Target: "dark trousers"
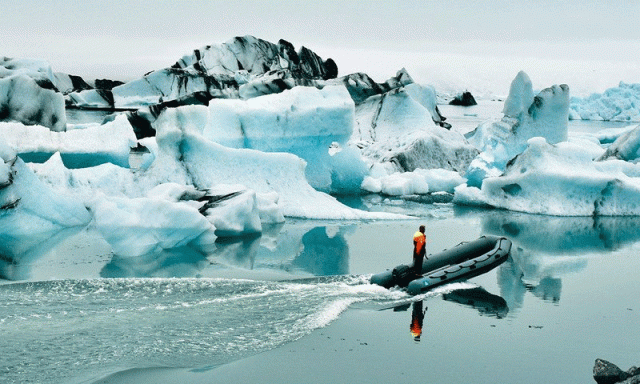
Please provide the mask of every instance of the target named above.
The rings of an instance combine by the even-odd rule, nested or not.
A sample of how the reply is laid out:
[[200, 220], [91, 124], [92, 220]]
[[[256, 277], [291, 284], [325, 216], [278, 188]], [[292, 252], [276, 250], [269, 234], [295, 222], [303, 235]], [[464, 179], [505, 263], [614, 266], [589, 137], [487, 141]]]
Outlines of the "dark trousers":
[[414, 271], [416, 274], [417, 275], [422, 275], [422, 266], [424, 257], [422, 256], [420, 256], [414, 255], [413, 261], [413, 265]]

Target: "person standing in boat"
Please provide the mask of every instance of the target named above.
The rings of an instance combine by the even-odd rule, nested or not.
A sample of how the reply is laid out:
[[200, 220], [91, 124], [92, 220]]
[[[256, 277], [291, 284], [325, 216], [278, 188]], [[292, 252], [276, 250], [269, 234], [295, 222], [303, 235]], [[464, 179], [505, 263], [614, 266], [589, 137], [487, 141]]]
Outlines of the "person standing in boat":
[[423, 259], [426, 253], [426, 243], [425, 226], [420, 224], [418, 231], [414, 234], [413, 239], [414, 248], [413, 251], [413, 263], [414, 271], [416, 275], [422, 275], [422, 269]]

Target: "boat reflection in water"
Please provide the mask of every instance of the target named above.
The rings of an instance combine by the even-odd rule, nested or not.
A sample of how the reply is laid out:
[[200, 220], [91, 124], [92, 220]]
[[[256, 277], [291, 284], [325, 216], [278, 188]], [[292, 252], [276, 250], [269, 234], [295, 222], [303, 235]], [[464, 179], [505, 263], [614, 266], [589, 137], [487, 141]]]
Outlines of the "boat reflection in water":
[[493, 317], [500, 319], [504, 318], [508, 315], [509, 309], [506, 300], [500, 296], [492, 294], [480, 287], [468, 289], [457, 289], [443, 295], [443, 299], [447, 301], [453, 302], [476, 309], [482, 315]]
[[[459, 304], [463, 306], [477, 310], [481, 316], [493, 317], [499, 319], [505, 318], [509, 312], [509, 308], [505, 299], [500, 296], [492, 294], [481, 287], [468, 288], [456, 289], [442, 295], [443, 300]], [[428, 307], [424, 305], [424, 300], [419, 300], [412, 303], [406, 303], [393, 307], [393, 312], [403, 312], [411, 308], [411, 321], [409, 327], [410, 334], [416, 342], [420, 341], [423, 329], [424, 320]]]

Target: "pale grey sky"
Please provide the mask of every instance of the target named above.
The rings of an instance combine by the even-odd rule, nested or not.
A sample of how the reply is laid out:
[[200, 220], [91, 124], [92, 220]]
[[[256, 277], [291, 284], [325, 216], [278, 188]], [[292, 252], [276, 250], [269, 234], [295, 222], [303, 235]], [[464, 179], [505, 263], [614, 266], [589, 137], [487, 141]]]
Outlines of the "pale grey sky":
[[292, 1], [144, 0], [21, 1], [0, 0], [0, 56], [45, 59], [58, 71], [81, 75], [88, 78], [103, 77], [126, 79], [137, 77], [151, 70], [171, 65], [183, 55], [205, 45], [221, 43], [239, 35], [251, 35], [274, 42], [281, 38], [290, 41], [296, 48], [305, 45], [325, 58], [334, 57], [342, 74], [363, 70], [381, 82], [405, 66], [416, 80], [443, 86], [504, 88], [519, 69], [527, 70], [536, 86], [536, 73], [541, 81], [584, 82], [577, 87], [598, 89], [617, 85], [617, 81], [640, 82], [640, 0], [587, 1], [516, 0], [394, 1]]

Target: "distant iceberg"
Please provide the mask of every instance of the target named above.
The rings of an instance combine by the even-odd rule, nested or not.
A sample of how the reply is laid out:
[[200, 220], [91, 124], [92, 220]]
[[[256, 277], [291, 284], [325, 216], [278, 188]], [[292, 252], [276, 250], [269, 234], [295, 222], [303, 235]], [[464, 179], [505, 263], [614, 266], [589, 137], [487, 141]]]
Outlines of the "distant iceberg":
[[509, 161], [523, 151], [527, 146], [528, 140], [534, 137], [544, 137], [549, 143], [553, 144], [568, 140], [568, 124], [569, 88], [565, 85], [555, 85], [541, 91], [538, 95], [534, 95], [531, 81], [527, 74], [521, 71], [512, 81], [510, 91], [503, 108], [503, 118], [498, 121], [489, 121], [481, 124], [473, 131], [465, 135], [471, 144], [475, 146], [481, 153], [471, 164], [466, 173], [469, 185], [479, 187], [485, 178], [500, 175]]
[[640, 122], [640, 83], [628, 84], [621, 82], [618, 87], [608, 89], [601, 94], [595, 93], [585, 98], [579, 98], [575, 97], [571, 99], [570, 113], [569, 118], [575, 120], [596, 120], [611, 121], [634, 122]]

